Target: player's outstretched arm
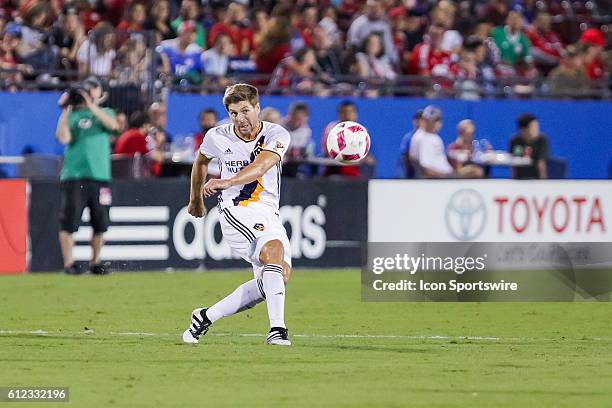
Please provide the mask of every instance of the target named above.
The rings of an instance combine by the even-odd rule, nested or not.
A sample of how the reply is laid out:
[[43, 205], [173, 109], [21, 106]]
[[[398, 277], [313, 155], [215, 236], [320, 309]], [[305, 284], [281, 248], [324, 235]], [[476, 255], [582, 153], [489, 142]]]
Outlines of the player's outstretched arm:
[[263, 150], [252, 163], [245, 167], [232, 178], [226, 179], [212, 179], [208, 181], [204, 187], [205, 196], [208, 197], [213, 195], [220, 191], [236, 185], [241, 185], [250, 183], [261, 177], [270, 169], [278, 163], [281, 159], [280, 155], [271, 151]]
[[207, 158], [203, 154], [198, 153], [192, 167], [191, 178], [190, 201], [189, 200], [188, 213], [195, 217], [202, 217], [205, 215], [206, 211], [203, 200], [203, 191], [204, 181], [207, 175], [208, 165], [211, 159]]

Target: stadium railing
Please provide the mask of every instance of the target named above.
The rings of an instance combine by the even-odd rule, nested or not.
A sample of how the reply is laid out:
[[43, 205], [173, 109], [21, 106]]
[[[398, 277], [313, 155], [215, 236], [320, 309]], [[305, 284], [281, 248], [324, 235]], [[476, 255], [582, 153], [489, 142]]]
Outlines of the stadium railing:
[[[568, 86], [567, 80], [553, 80], [542, 78], [530, 82], [520, 77], [509, 77], [493, 81], [475, 80], [455, 80], [444, 77], [431, 77], [407, 75], [399, 76], [393, 81], [383, 81], [376, 78], [367, 78], [351, 75], [337, 75], [332, 83], [327, 83], [318, 87], [316, 91], [305, 91], [299, 84], [299, 78], [294, 84], [273, 86], [267, 85], [273, 77], [265, 74], [229, 74], [223, 77], [207, 75], [201, 84], [172, 83], [172, 77], [161, 73], [154, 81], [134, 82], [102, 77], [111, 98], [111, 106], [120, 106], [122, 112], [132, 112], [147, 104], [164, 100], [168, 92], [212, 94], [223, 93], [226, 86], [236, 83], [249, 83], [257, 86], [263, 95], [363, 96], [367, 97], [386, 96], [403, 96], [476, 100], [486, 98], [514, 98], [591, 99], [610, 99], [612, 95], [612, 83], [609, 78], [590, 82], [588, 87], [578, 88]], [[40, 70], [32, 71], [31, 76], [17, 83], [1, 79], [3, 74], [19, 73], [14, 69], [0, 69], [0, 90], [20, 91], [51, 90], [63, 90], [83, 79], [83, 75], [75, 70]], [[322, 79], [315, 76], [309, 79], [317, 83]]]

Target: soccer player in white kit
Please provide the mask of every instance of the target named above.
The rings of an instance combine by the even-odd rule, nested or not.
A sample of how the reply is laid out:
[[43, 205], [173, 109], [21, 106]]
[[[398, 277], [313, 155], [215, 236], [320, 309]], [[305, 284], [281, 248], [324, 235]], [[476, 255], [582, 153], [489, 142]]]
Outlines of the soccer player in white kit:
[[[279, 345], [291, 345], [284, 319], [285, 287], [291, 272], [291, 250], [288, 238], [279, 216], [279, 206], [281, 175], [281, 161], [290, 144], [290, 135], [282, 126], [259, 120], [260, 106], [257, 88], [246, 84], [237, 84], [227, 88], [223, 100], [232, 122], [209, 130], [205, 136], [192, 169], [189, 213], [196, 217], [203, 217], [206, 212], [203, 201], [203, 195], [209, 197], [220, 192], [218, 205], [222, 233], [234, 252], [253, 265], [254, 279], [247, 281], [226, 297], [208, 308], [201, 307], [194, 310], [189, 328], [183, 333], [182, 340], [187, 343], [197, 343], [215, 321], [252, 307], [266, 300], [271, 329], [265, 343]], [[204, 184], [207, 173], [207, 165], [213, 157], [220, 160], [220, 179], [212, 179]]]

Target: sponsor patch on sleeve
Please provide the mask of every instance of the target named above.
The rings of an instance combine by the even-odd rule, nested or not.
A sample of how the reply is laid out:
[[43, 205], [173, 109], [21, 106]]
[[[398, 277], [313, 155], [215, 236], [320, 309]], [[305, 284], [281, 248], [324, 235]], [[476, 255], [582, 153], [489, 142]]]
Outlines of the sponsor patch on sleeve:
[[287, 149], [286, 145], [280, 141], [275, 141], [266, 146], [265, 149], [276, 153], [280, 156], [283, 157]]

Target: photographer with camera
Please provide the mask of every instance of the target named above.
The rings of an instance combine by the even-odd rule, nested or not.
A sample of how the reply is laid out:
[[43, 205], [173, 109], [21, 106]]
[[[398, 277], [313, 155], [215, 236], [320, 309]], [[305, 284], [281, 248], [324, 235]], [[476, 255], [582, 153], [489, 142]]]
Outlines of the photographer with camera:
[[76, 267], [73, 257], [74, 240], [72, 234], [78, 230], [84, 208], [89, 207], [93, 235], [91, 240], [92, 254], [89, 270], [94, 274], [107, 275], [108, 271], [101, 261], [100, 254], [104, 242], [103, 235], [109, 224], [109, 209], [111, 202], [110, 182], [111, 178], [110, 145], [111, 135], [119, 129], [115, 112], [111, 109], [98, 106], [105, 98], [102, 86], [98, 80], [92, 77], [85, 80], [81, 86], [71, 88], [62, 95], [58, 102], [63, 109], [57, 125], [56, 136], [59, 142], [66, 145], [63, 165], [60, 177], [61, 185], [60, 229], [59, 236], [65, 272], [69, 274], [78, 274], [86, 272]]

